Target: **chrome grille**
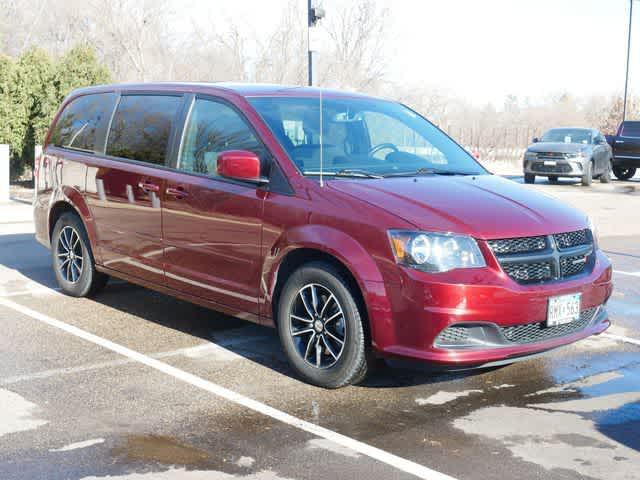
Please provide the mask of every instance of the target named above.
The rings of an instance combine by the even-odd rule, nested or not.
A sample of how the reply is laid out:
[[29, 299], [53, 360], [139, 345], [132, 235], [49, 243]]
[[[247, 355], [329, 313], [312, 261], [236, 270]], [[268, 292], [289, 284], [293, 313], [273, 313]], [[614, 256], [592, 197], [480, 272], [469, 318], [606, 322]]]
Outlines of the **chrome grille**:
[[593, 267], [593, 244], [592, 235], [588, 229], [568, 232], [544, 236], [524, 237], [488, 240], [487, 244], [491, 248], [505, 273], [518, 283], [525, 284], [540, 283], [572, 277], [583, 273]]
[[574, 231], [575, 232], [562, 233], [553, 235], [555, 241], [559, 249], [564, 249], [580, 245], [585, 245], [590, 243], [590, 239], [589, 237], [588, 230], [584, 230]]
[[538, 236], [536, 237], [527, 237], [496, 240], [491, 240], [487, 242], [494, 253], [499, 254], [519, 253], [543, 250], [547, 247], [546, 236]]
[[532, 171], [543, 173], [571, 173], [572, 169], [570, 165], [565, 163], [554, 165], [546, 165], [542, 162], [534, 162], [531, 167]]
[[540, 159], [552, 159], [556, 160], [561, 159], [565, 159], [566, 157], [567, 156], [563, 153], [557, 152], [538, 152], [536, 156]]
[[581, 330], [587, 327], [593, 319], [599, 307], [593, 307], [582, 311], [579, 319], [573, 322], [562, 325], [547, 327], [545, 322], [541, 322], [505, 327], [500, 327], [501, 332], [509, 342], [518, 344], [538, 342], [552, 338], [564, 336]]
[[552, 262], [540, 262], [538, 263], [508, 263], [503, 265], [503, 268], [509, 276], [520, 283], [536, 283], [553, 278]]

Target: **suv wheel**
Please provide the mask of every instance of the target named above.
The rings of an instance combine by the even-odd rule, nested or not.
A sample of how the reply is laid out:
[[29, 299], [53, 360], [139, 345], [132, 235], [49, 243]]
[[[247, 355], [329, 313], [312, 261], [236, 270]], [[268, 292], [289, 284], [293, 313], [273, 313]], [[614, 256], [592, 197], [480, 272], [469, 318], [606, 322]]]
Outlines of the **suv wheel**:
[[524, 182], [527, 184], [533, 184], [535, 181], [535, 175], [533, 174], [525, 173], [524, 176]]
[[613, 167], [613, 172], [616, 177], [620, 180], [628, 180], [632, 178], [635, 174], [636, 172], [636, 168], [632, 167], [627, 168], [619, 167]]
[[601, 174], [599, 178], [600, 182], [606, 184], [611, 182], [611, 164], [608, 160], [605, 169], [605, 171]]
[[57, 221], [53, 230], [51, 242], [52, 246], [51, 251], [54, 271], [57, 280], [63, 292], [71, 296], [80, 297], [88, 296], [96, 293], [106, 285], [109, 276], [96, 271], [95, 264], [89, 240], [84, 226], [78, 216], [72, 213], [64, 213]]
[[590, 186], [592, 182], [593, 177], [592, 174], [593, 169], [593, 165], [591, 161], [590, 161], [585, 165], [585, 169], [581, 178], [581, 184], [584, 186]]
[[312, 262], [296, 270], [287, 281], [280, 296], [277, 315], [280, 340], [290, 365], [300, 376], [310, 383], [327, 388], [338, 388], [362, 381], [369, 371], [372, 360], [369, 345], [366, 339], [362, 315], [354, 294], [349, 285], [338, 271], [329, 264], [322, 262]]

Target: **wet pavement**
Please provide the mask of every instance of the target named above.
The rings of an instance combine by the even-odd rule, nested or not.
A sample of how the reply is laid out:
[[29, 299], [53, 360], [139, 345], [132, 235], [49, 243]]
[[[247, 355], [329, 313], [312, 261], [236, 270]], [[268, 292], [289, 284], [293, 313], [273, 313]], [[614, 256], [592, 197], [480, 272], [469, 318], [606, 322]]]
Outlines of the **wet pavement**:
[[[392, 459], [399, 457], [434, 471], [423, 478], [441, 478], [438, 472], [460, 479], [512, 478], [527, 479], [640, 479], [640, 242], [625, 218], [640, 207], [640, 197], [619, 192], [615, 181], [611, 186], [595, 186], [595, 192], [578, 191], [572, 184], [532, 186], [575, 203], [593, 216], [604, 218], [600, 244], [614, 262], [616, 289], [608, 307], [614, 324], [607, 335], [591, 338], [531, 360], [500, 368], [457, 373], [383, 366], [363, 384], [335, 391], [322, 390], [296, 380], [284, 360], [275, 331], [234, 319], [124, 282], [113, 282], [95, 299], [71, 299], [56, 292], [48, 252], [33, 240], [32, 225], [17, 214], [4, 217], [5, 205], [0, 211], [0, 479], [81, 479], [85, 478], [146, 479], [380, 479], [415, 478]], [[264, 414], [122, 354], [55, 327], [21, 310], [22, 306], [95, 335], [212, 384], [358, 442], [354, 449], [328, 435], [315, 435], [295, 424]], [[364, 455], [358, 444], [378, 447], [372, 456]], [[605, 216], [608, 206], [617, 207], [611, 218]], [[12, 213], [29, 207], [13, 204]], [[379, 452], [395, 454], [391, 459]]]

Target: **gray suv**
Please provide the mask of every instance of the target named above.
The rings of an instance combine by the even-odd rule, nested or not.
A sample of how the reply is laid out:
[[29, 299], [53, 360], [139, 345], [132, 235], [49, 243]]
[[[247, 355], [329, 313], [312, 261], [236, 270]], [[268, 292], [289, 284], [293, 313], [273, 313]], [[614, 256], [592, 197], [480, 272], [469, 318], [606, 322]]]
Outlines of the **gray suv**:
[[603, 134], [596, 129], [576, 128], [555, 128], [546, 132], [541, 139], [534, 138], [533, 143], [525, 152], [523, 163], [524, 177], [525, 183], [534, 183], [536, 176], [547, 176], [550, 182], [555, 183], [559, 177], [580, 177], [582, 185], [589, 186], [594, 178], [599, 178], [602, 183], [609, 183], [611, 179], [611, 170], [612, 150]]

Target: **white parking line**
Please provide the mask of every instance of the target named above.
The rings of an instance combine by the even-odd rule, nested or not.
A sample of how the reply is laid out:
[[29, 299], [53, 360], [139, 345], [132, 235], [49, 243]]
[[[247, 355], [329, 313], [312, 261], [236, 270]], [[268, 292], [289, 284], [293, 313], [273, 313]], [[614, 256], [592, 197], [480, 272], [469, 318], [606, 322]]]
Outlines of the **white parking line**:
[[640, 277], [640, 272], [629, 272], [618, 270], [613, 270], [614, 273], [624, 275], [638, 277]]
[[43, 287], [39, 287], [22, 290], [7, 292], [0, 293], [0, 297], [12, 297], [30, 295], [41, 295], [60, 294], [61, 288], [52, 288], [41, 286]]
[[634, 339], [629, 337], [608, 333], [602, 333], [601, 336], [612, 339], [618, 341], [635, 345], [640, 346], [640, 340]]
[[320, 426], [303, 420], [185, 371], [113, 342], [48, 316], [16, 303], [6, 298], [0, 298], [0, 305], [10, 309], [124, 356], [175, 378], [196, 387], [209, 392], [226, 400], [237, 404], [309, 433], [328, 440], [420, 478], [431, 480], [455, 480], [454, 478], [414, 462]]

